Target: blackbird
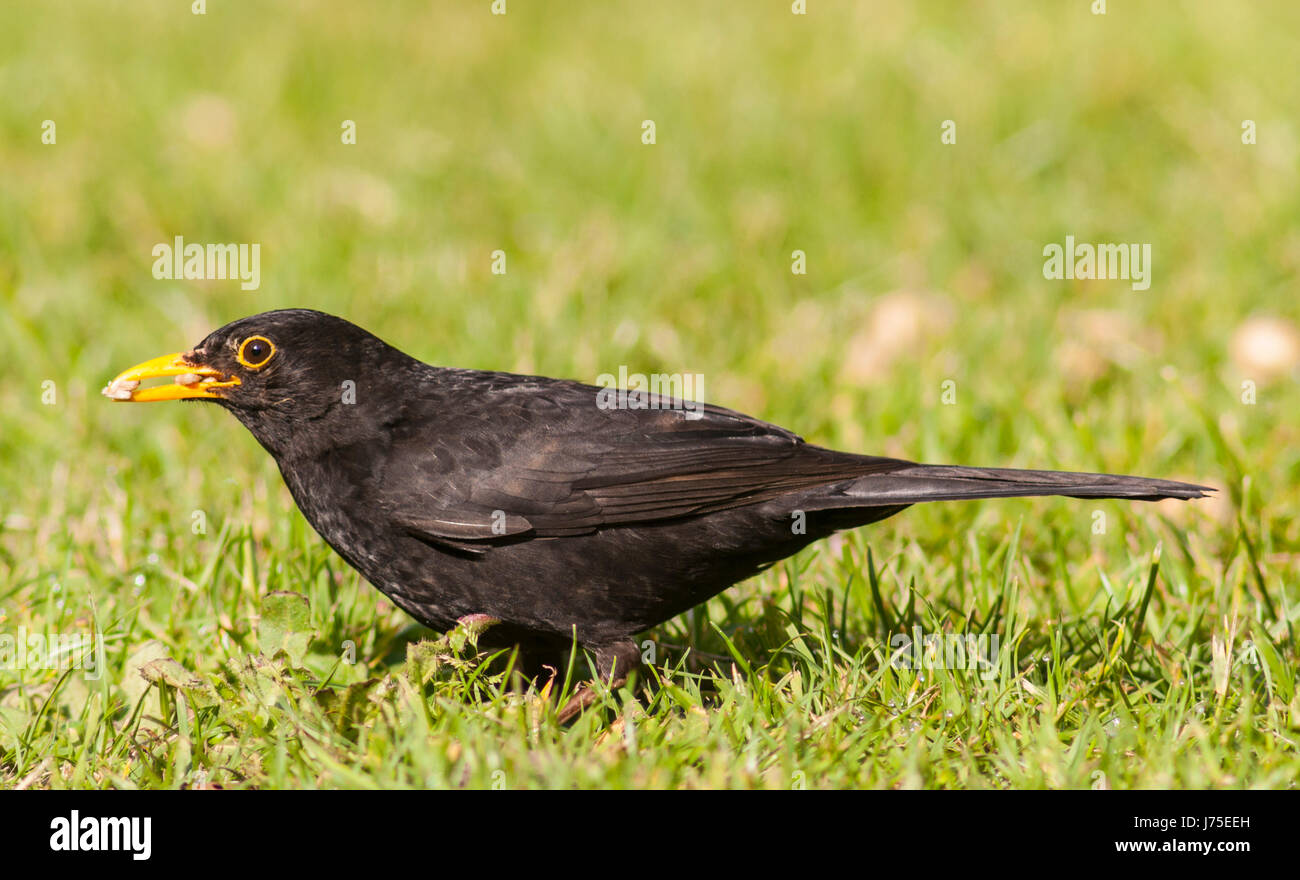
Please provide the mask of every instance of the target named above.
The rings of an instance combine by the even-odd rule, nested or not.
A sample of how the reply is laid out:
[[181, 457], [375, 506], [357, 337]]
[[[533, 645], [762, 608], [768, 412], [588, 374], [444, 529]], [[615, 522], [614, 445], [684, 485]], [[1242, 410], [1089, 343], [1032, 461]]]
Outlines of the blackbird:
[[[310, 524], [350, 565], [423, 625], [446, 630], [461, 620], [491, 621], [492, 638], [540, 658], [558, 657], [575, 642], [593, 654], [597, 675], [616, 682], [638, 665], [639, 651], [633, 637], [835, 532], [877, 522], [919, 502], [1045, 495], [1146, 500], [1202, 498], [1208, 488], [1169, 480], [1099, 474], [931, 465], [837, 451], [807, 443], [794, 433], [728, 409], [635, 391], [611, 403], [609, 391], [575, 381], [433, 366], [414, 359], [344, 319], [316, 311], [291, 308], [242, 318], [216, 330], [187, 352], [165, 355], [120, 373], [103, 393], [122, 401], [202, 400], [228, 409], [273, 456], [296, 503]], [[141, 380], [171, 376], [175, 383], [141, 388]]]

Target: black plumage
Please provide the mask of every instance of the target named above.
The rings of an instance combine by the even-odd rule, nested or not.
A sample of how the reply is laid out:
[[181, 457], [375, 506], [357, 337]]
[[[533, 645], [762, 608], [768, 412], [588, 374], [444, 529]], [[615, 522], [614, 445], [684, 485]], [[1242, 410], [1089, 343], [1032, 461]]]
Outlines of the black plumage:
[[[779, 427], [715, 406], [700, 406], [697, 419], [681, 408], [608, 409], [597, 405], [599, 388], [571, 381], [431, 366], [407, 356], [350, 322], [313, 310], [283, 310], [243, 318], [215, 331], [190, 351], [126, 371], [105, 391], [117, 399], [202, 398], [230, 410], [275, 459], [301, 512], [326, 541], [361, 574], [420, 622], [442, 630], [473, 614], [499, 620], [488, 632], [540, 656], [562, 652], [574, 640], [594, 654], [600, 674], [617, 676], [638, 663], [635, 636], [835, 531], [872, 523], [923, 501], [1044, 495], [1147, 500], [1202, 497], [1204, 487], [1143, 477], [929, 465], [822, 449]], [[168, 389], [136, 389], [141, 378], [175, 374], [180, 384]]]

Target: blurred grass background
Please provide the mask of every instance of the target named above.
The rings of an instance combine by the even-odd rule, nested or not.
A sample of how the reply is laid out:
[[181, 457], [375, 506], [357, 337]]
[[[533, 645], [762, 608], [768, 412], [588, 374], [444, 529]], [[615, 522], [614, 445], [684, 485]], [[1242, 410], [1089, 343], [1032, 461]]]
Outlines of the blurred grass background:
[[[1104, 594], [1097, 573], [1138, 574], [1156, 540], [1178, 540], [1186, 563], [1179, 595], [1209, 594], [1198, 639], [1224, 615], [1265, 616], [1253, 579], [1294, 619], [1300, 531], [1294, 514], [1300, 482], [1297, 131], [1299, 9], [1289, 2], [1118, 4], [1099, 17], [1083, 3], [926, 2], [892, 5], [811, 1], [804, 17], [784, 3], [552, 6], [512, 0], [504, 17], [484, 3], [213, 3], [198, 17], [185, 4], [9, 3], [0, 8], [0, 337], [3, 341], [0, 628], [116, 626], [116, 664], [151, 637], [192, 668], [209, 666], [218, 641], [249, 628], [266, 589], [302, 589], [291, 573], [338, 566], [294, 510], [273, 463], [235, 422], [213, 406], [110, 406], [97, 392], [122, 367], [191, 345], [227, 320], [276, 307], [305, 306], [341, 314], [429, 363], [595, 379], [601, 372], [702, 372], [706, 399], [779, 423], [825, 445], [936, 462], [1134, 472], [1221, 486], [1215, 501], [1155, 507], [1052, 501], [927, 506], [862, 533], [904, 597], [911, 574], [921, 595], [963, 609], [964, 542], [1000, 542], [1026, 517], [1020, 551], [1042, 567], [1021, 594], [1025, 614], [1046, 626]], [[1071, 234], [1086, 242], [1151, 242], [1154, 283], [1044, 281], [1042, 247]], [[180, 234], [189, 242], [260, 242], [261, 286], [153, 279], [151, 248]], [[404, 624], [370, 589], [329, 568], [360, 627], [377, 615], [395, 631]], [[0, 698], [31, 729], [27, 704], [54, 680], [35, 677]], [[1201, 768], [1165, 771], [1164, 784], [1250, 782]], [[898, 778], [842, 768], [824, 784], [898, 784]], [[779, 595], [789, 579], [774, 573], [732, 595]], [[21, 780], [43, 764], [8, 751], [8, 775]], [[284, 784], [359, 784], [304, 772]], [[1091, 535], [1094, 508], [1111, 517], [1106, 535]], [[1241, 519], [1259, 557], [1255, 569], [1243, 553]], [[1072, 576], [1086, 583], [1084, 599], [1062, 599]], [[493, 250], [507, 251], [507, 274], [491, 274]], [[807, 253], [807, 275], [791, 274], [792, 251]], [[356, 121], [357, 144], [341, 143], [342, 121]], [[1241, 143], [1245, 119], [1257, 122], [1258, 144]], [[956, 122], [957, 144], [940, 143], [943, 121]], [[45, 119], [57, 124], [57, 144], [40, 141]], [[655, 121], [656, 144], [641, 143], [643, 120]], [[191, 531], [194, 510], [211, 522], [205, 536]], [[956, 405], [941, 404], [943, 382], [955, 382]], [[740, 770], [710, 784], [753, 784]], [[951, 777], [922, 774], [911, 782], [953, 785]], [[1242, 403], [1242, 382], [1255, 383], [1257, 403]], [[150, 784], [117, 766], [119, 783]], [[49, 754], [68, 738], [55, 724]]]

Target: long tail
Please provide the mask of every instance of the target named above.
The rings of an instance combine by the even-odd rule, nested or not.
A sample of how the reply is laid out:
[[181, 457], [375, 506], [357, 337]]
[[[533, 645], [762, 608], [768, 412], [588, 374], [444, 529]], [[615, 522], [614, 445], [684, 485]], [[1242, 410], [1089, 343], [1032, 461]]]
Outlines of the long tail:
[[1214, 488], [1173, 481], [1142, 477], [1104, 474], [915, 464], [895, 470], [862, 477], [842, 487], [844, 496], [855, 501], [855, 506], [887, 506], [935, 501], [1028, 496], [1064, 496], [1078, 498], [1111, 498], [1153, 501], [1171, 498], [1190, 499], [1206, 497]]

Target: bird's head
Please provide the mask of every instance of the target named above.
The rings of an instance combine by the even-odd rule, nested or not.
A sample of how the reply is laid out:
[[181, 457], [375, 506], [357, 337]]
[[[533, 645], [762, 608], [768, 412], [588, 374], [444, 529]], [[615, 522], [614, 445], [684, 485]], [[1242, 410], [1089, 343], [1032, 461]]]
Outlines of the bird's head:
[[[192, 349], [151, 359], [120, 373], [102, 392], [111, 399], [126, 402], [146, 402], [170, 400], [207, 400], [231, 410], [272, 453], [279, 452], [303, 424], [312, 423], [318, 436], [328, 432], [337, 420], [339, 428], [354, 420], [347, 408], [358, 401], [358, 387], [398, 361], [409, 359], [368, 332], [340, 318], [312, 310], [292, 309], [268, 312], [236, 320], [212, 332]], [[142, 383], [155, 378], [171, 378], [170, 383], [145, 387]]]

